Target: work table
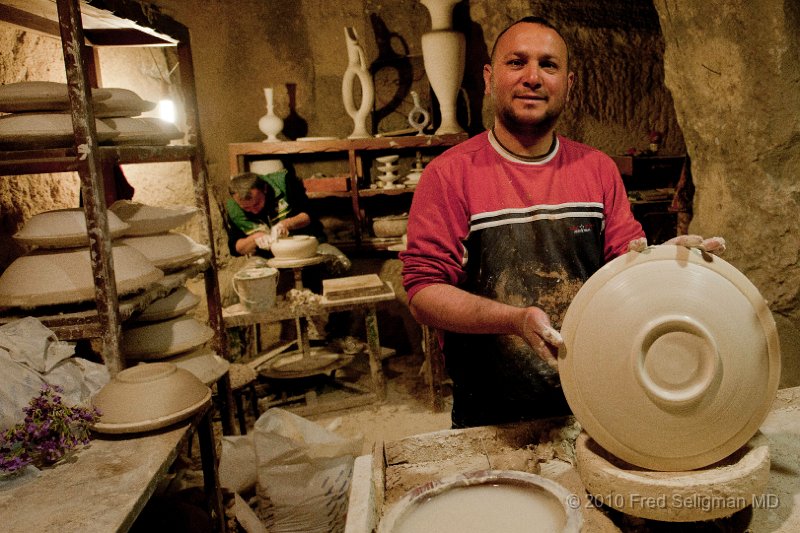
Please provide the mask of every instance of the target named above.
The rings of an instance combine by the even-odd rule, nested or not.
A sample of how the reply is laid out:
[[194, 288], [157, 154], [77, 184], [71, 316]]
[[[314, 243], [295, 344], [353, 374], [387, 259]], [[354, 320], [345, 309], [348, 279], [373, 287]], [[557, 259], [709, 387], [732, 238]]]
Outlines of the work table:
[[580, 497], [580, 507], [583, 513], [585, 532], [681, 531], [716, 531], [789, 532], [800, 531], [800, 510], [795, 503], [800, 496], [800, 387], [781, 389], [760, 431], [769, 439], [771, 460], [770, 478], [762, 505], [749, 507], [727, 518], [695, 524], [656, 522], [628, 516], [607, 508], [599, 509], [590, 502], [574, 464], [574, 441], [581, 429], [573, 417], [560, 418], [515, 424], [440, 431], [417, 435], [391, 442], [377, 443], [372, 454], [357, 457], [350, 497], [350, 505], [345, 533], [370, 533], [376, 529], [380, 517], [409, 490], [430, 481], [466, 472], [487, 469], [528, 471], [556, 481]]

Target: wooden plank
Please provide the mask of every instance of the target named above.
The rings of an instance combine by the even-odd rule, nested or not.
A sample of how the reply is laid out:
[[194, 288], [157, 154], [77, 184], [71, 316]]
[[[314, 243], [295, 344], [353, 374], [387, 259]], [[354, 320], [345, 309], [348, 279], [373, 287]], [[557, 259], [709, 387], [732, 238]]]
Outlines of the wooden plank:
[[385, 292], [385, 287], [383, 281], [379, 278], [377, 274], [366, 274], [339, 278], [325, 279], [322, 281], [323, 291], [323, 296], [331, 301], [378, 294]]

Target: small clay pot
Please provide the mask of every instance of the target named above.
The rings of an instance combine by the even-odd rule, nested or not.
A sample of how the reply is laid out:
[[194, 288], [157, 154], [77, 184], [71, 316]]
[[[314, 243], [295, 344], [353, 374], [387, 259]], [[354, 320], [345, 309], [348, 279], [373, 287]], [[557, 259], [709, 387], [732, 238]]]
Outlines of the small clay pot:
[[276, 259], [303, 259], [311, 257], [316, 254], [319, 242], [315, 237], [306, 235], [296, 235], [278, 239], [271, 247], [271, 250]]

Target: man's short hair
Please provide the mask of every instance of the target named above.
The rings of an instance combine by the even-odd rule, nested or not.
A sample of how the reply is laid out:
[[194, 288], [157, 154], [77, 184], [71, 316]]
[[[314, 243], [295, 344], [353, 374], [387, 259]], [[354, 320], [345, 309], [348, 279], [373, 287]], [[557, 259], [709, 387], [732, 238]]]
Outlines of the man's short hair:
[[490, 57], [490, 62], [494, 62], [494, 57], [497, 44], [500, 39], [509, 29], [518, 24], [523, 23], [528, 23], [540, 25], [555, 31], [562, 39], [567, 47], [567, 60], [569, 63], [569, 47], [559, 29], [546, 18], [538, 16], [527, 16], [513, 22], [501, 31], [496, 38], [492, 47]]
[[260, 179], [259, 175], [253, 172], [245, 172], [231, 176], [228, 188], [231, 196], [237, 196], [244, 200], [249, 199], [251, 189], [261, 189], [261, 184], [264, 182]]

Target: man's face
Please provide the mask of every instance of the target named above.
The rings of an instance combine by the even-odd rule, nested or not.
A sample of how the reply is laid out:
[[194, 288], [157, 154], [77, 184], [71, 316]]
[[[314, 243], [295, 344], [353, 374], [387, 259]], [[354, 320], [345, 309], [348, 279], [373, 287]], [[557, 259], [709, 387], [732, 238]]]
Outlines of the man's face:
[[565, 107], [575, 74], [568, 71], [568, 54], [566, 44], [556, 31], [538, 24], [520, 23], [510, 28], [497, 43], [492, 64], [484, 67], [485, 94], [492, 96], [497, 118], [511, 131], [528, 130], [532, 127], [539, 130], [552, 128]]
[[264, 208], [266, 196], [260, 189], [254, 188], [249, 191], [244, 197], [238, 194], [234, 194], [233, 198], [240, 207], [245, 211], [253, 214], [257, 214]]

